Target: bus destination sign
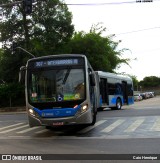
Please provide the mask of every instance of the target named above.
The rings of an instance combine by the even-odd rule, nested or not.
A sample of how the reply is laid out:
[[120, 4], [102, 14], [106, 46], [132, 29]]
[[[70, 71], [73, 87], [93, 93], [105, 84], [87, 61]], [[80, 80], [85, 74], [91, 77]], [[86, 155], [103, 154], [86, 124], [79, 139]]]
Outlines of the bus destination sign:
[[79, 64], [79, 60], [77, 59], [58, 59], [52, 60], [54, 59], [50, 60], [38, 61], [35, 62], [34, 67], [36, 68], [40, 68], [54, 66], [59, 66], [74, 65], [78, 65]]

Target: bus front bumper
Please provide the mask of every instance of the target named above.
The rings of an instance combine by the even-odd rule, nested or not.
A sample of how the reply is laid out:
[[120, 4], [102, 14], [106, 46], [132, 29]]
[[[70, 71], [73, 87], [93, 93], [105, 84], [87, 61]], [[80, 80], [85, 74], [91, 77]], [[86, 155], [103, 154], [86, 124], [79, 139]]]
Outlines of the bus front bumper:
[[92, 123], [92, 118], [90, 112], [90, 110], [85, 111], [87, 112], [82, 113], [82, 114], [77, 116], [77, 115], [69, 117], [53, 118], [48, 118], [36, 117], [29, 114], [28, 115], [29, 123], [30, 127], [39, 126], [58, 126], [69, 125], [84, 124], [88, 124]]

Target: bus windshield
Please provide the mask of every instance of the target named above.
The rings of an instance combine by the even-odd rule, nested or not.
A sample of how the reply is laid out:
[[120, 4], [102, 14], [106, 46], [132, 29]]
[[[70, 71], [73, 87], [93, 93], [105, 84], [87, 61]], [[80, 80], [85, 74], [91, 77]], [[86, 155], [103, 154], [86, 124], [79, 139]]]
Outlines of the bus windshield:
[[31, 103], [39, 103], [52, 102], [71, 101], [81, 100], [85, 99], [85, 85], [84, 70], [82, 69], [75, 69], [65, 68], [67, 69], [53, 70], [44, 70], [32, 71], [29, 75], [28, 91], [29, 99]]

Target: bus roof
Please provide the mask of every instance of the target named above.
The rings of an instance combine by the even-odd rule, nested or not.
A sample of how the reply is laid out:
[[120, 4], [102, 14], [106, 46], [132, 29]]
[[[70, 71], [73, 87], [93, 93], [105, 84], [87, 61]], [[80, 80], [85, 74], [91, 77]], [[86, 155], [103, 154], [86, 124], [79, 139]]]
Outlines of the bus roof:
[[100, 71], [96, 71], [97, 74], [102, 77], [107, 78], [107, 77], [110, 78], [120, 79], [123, 80], [132, 81], [132, 80], [129, 76], [125, 75], [123, 75], [112, 73]]
[[61, 58], [66, 57], [81, 57], [85, 58], [86, 56], [83, 54], [57, 54], [55, 55], [43, 56], [30, 59], [27, 61], [31, 61], [45, 59], [56, 58], [60, 58], [63, 57]]

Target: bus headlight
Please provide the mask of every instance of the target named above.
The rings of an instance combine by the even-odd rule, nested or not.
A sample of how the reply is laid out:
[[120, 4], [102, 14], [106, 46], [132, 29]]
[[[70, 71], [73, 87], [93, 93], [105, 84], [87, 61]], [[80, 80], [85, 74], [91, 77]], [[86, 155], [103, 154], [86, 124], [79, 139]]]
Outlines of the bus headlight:
[[84, 104], [86, 105], [82, 105], [80, 109], [79, 108], [76, 114], [76, 116], [79, 116], [88, 110], [88, 104]]
[[33, 109], [29, 109], [29, 113], [34, 116], [35, 116], [35, 113]]
[[85, 105], [81, 107], [81, 113], [86, 112], [88, 109], [88, 105]]

